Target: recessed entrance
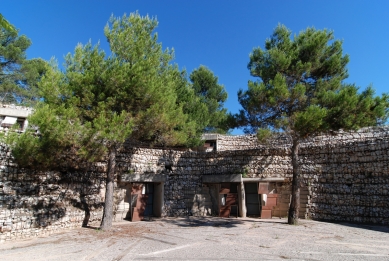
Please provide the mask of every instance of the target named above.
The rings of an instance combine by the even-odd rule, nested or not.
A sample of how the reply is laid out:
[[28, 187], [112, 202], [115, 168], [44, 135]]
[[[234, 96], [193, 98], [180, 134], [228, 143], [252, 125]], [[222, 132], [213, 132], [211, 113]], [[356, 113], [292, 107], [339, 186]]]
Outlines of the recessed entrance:
[[246, 215], [249, 217], [259, 217], [261, 214], [261, 196], [258, 192], [258, 183], [254, 182], [256, 183], [246, 183], [244, 184], [246, 197]]
[[157, 217], [161, 216], [161, 202], [160, 198], [162, 190], [161, 188], [162, 184], [149, 182], [147, 183], [132, 183], [130, 201], [130, 221], [138, 221], [147, 220], [153, 217]]

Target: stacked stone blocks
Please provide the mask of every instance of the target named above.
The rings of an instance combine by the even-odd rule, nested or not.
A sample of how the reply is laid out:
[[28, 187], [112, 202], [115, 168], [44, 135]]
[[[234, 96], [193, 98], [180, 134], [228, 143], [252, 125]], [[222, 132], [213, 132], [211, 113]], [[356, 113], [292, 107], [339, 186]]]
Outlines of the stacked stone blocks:
[[[279, 138], [279, 145], [274, 141], [265, 146], [258, 143], [255, 136], [225, 136], [217, 135], [217, 151], [210, 152], [155, 148], [135, 148], [128, 142], [117, 155], [118, 177], [115, 196], [116, 206], [115, 210], [116, 220], [124, 219], [128, 210], [128, 203], [124, 203], [124, 188], [119, 180], [127, 175], [141, 174], [165, 175], [163, 216], [204, 215], [216, 215], [215, 208], [216, 197], [210, 184], [203, 184], [202, 179], [203, 175], [243, 174], [250, 178], [281, 178], [286, 181], [274, 183], [274, 193], [278, 193], [277, 204], [273, 210], [273, 216], [286, 217], [290, 198], [290, 182], [292, 175], [290, 145], [285, 137]], [[300, 217], [321, 220], [359, 222], [389, 224], [389, 127], [365, 129], [355, 132], [319, 136], [305, 141], [301, 144], [300, 155], [302, 176], [301, 185]], [[106, 161], [89, 164], [79, 163], [80, 168], [63, 169], [59, 171], [40, 171], [32, 169], [21, 169], [16, 165], [8, 148], [2, 144], [0, 148], [0, 241], [52, 233], [61, 229], [77, 227], [83, 224], [87, 207], [90, 213], [89, 221], [96, 224], [101, 219], [105, 188], [104, 184]]]

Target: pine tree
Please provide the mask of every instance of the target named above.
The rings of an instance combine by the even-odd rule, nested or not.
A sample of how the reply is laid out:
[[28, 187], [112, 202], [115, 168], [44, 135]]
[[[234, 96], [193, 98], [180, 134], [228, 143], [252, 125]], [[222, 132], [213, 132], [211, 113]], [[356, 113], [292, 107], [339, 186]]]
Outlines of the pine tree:
[[300, 187], [299, 150], [300, 142], [305, 138], [322, 133], [341, 129], [348, 130], [354, 130], [366, 126], [371, 126], [385, 123], [388, 113], [389, 96], [385, 94], [380, 97], [374, 97], [374, 90], [370, 87], [360, 93], [355, 85], [346, 84], [342, 81], [348, 76], [346, 67], [349, 60], [348, 56], [342, 54], [342, 41], [334, 40], [333, 31], [308, 28], [291, 38], [291, 31], [282, 25], [278, 25], [274, 31], [273, 35], [265, 41], [265, 50], [259, 47], [252, 50], [248, 67], [252, 76], [259, 77], [259, 81], [249, 81], [247, 90], [238, 92], [238, 98], [243, 108], [236, 117], [238, 124], [245, 127], [246, 132], [257, 132], [259, 140], [263, 141], [270, 137], [274, 132], [282, 132], [290, 137], [292, 144], [292, 163], [293, 167], [292, 198], [288, 215], [288, 224], [298, 224], [298, 218]]
[[[0, 102], [13, 103], [17, 103], [32, 106], [39, 98], [37, 83], [45, 71], [46, 67], [45, 62], [41, 59], [26, 60], [26, 50], [30, 47], [31, 43], [30, 39], [23, 35], [19, 36], [17, 30], [0, 15], [0, 87]], [[4, 20], [9, 26], [3, 24]]]
[[3, 15], [0, 12], [0, 28], [2, 28], [7, 31], [11, 32], [15, 32], [17, 31], [15, 27], [10, 23], [9, 22], [9, 21], [5, 19]]
[[153, 32], [157, 25], [156, 19], [134, 13], [120, 18], [111, 17], [109, 24], [105, 28], [105, 34], [109, 42], [112, 55], [108, 57], [97, 45], [93, 47], [91, 43], [76, 46], [74, 54], [67, 54], [64, 73], [55, 67], [51, 67], [41, 81], [39, 86], [42, 93], [43, 99], [30, 119], [31, 125], [39, 127], [40, 137], [36, 139], [32, 129], [19, 137], [10, 140], [16, 158], [25, 165], [38, 163], [42, 166], [51, 167], [59, 163], [65, 152], [74, 152], [81, 158], [95, 161], [106, 155], [107, 159], [106, 188], [104, 209], [101, 229], [106, 230], [111, 228], [113, 216], [113, 199], [115, 175], [117, 175], [116, 158], [117, 151], [126, 139], [145, 141], [155, 144], [166, 145], [186, 144], [189, 139], [196, 134], [194, 123], [188, 124], [188, 118], [177, 101], [177, 88], [181, 80], [181, 73], [176, 66], [169, 64], [173, 58], [173, 51], [163, 50], [161, 44], [157, 42], [157, 35]]
[[227, 93], [223, 85], [218, 84], [218, 79], [211, 70], [204, 66], [200, 66], [200, 67], [192, 71], [189, 77], [195, 94], [200, 98], [200, 102], [206, 105], [207, 109], [203, 118], [209, 122], [203, 126], [202, 132], [209, 132], [226, 133], [229, 129], [226, 124], [227, 118], [227, 111], [224, 107], [224, 103], [227, 99]]

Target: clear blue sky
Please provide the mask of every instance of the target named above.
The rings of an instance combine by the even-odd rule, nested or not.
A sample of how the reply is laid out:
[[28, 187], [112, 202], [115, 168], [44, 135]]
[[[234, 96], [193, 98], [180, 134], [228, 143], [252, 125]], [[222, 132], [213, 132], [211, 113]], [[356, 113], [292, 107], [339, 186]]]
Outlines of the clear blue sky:
[[[237, 100], [237, 90], [247, 88], [247, 82], [250, 78], [247, 65], [252, 47], [263, 46], [265, 39], [269, 37], [278, 23], [284, 24], [295, 33], [313, 26], [318, 29], [330, 29], [334, 31], [336, 39], [342, 39], [344, 52], [350, 55], [348, 82], [355, 83], [363, 89], [372, 83], [378, 95], [389, 91], [388, 81], [389, 71], [389, 1], [383, 0], [360, 1], [356, 0], [340, 0], [305, 1], [300, 0], [266, 1], [226, 1], [153, 0], [134, 0], [130, 1], [118, 0], [45, 0], [1, 0], [0, 13], [32, 40], [33, 44], [28, 51], [28, 58], [40, 57], [47, 60], [55, 56], [61, 65], [65, 54], [73, 51], [77, 43], [85, 43], [90, 40], [94, 43], [100, 42], [102, 48], [108, 51], [108, 45], [102, 31], [112, 13], [118, 17], [138, 10], [141, 15], [156, 16], [159, 22], [157, 31], [164, 48], [175, 48], [175, 63], [189, 72], [201, 65], [209, 67], [219, 78], [219, 82], [225, 86], [229, 96], [225, 106], [232, 112], [237, 112], [241, 107]], [[233, 133], [240, 133], [239, 129]]]

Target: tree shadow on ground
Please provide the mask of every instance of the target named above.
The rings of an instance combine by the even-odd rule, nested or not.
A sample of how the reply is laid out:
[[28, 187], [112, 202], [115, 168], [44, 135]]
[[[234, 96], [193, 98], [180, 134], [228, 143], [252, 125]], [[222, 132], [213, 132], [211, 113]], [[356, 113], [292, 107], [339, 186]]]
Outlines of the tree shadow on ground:
[[225, 228], [234, 227], [241, 225], [245, 223], [245, 222], [246, 221], [235, 218], [226, 218], [206, 217], [188, 217], [184, 218], [164, 219], [163, 218], [162, 222], [181, 227], [221, 227]]
[[389, 226], [387, 225], [368, 224], [357, 223], [339, 222], [328, 222], [331, 223], [338, 224], [344, 226], [346, 226], [354, 228], [364, 229], [369, 230], [386, 233], [389, 233]]
[[181, 227], [217, 227], [230, 228], [235, 227], [249, 223], [263, 224], [264, 223], [274, 224], [287, 225], [287, 223], [273, 220], [268, 220], [249, 218], [232, 218], [210, 217], [183, 217], [181, 218], [176, 218], [160, 219], [161, 222], [170, 224], [175, 225]]

